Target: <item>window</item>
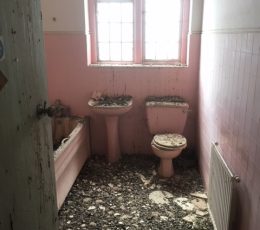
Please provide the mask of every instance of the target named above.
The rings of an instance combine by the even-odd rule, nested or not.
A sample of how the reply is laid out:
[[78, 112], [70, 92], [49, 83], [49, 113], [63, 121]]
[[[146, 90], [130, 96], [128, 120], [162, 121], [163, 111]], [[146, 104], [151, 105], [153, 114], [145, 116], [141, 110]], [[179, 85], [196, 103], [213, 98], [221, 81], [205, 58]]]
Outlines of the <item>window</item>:
[[106, 0], [89, 0], [89, 20], [91, 51], [91, 63], [124, 64], [185, 64], [186, 60], [189, 7], [189, 0]]

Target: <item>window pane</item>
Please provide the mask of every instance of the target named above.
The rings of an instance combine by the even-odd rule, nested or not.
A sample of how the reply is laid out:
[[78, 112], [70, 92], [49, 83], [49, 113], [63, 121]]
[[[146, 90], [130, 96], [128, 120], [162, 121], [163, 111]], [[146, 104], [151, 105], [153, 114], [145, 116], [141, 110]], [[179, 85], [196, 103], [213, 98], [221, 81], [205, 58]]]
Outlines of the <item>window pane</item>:
[[110, 57], [111, 61], [121, 61], [121, 44], [119, 43], [110, 43]]
[[159, 35], [157, 32], [152, 25], [150, 25], [146, 24], [145, 29], [145, 42], [155, 42], [159, 40], [160, 33]]
[[99, 42], [109, 42], [109, 24], [107, 23], [98, 23], [98, 38]]
[[121, 5], [122, 17], [122, 22], [133, 22], [133, 4], [130, 2], [126, 3], [122, 3]]
[[173, 44], [169, 44], [168, 49], [167, 55], [169, 59], [178, 59], [180, 54], [179, 55], [180, 49], [180, 44], [178, 43], [171, 43]]
[[119, 23], [110, 23], [110, 42], [120, 42], [121, 40], [121, 24]]
[[156, 48], [156, 60], [166, 60], [167, 58], [167, 54], [169, 47], [167, 43], [157, 43]]
[[[101, 1], [97, 1], [97, 34], [98, 56], [98, 60], [102, 61], [106, 60], [113, 61], [133, 61], [133, 1], [130, 0], [126, 1], [122, 0], [122, 1], [117, 0], [105, 1], [99, 0]], [[107, 54], [104, 52], [108, 52]]]
[[133, 59], [133, 47], [132, 43], [123, 43], [122, 46], [122, 61], [132, 61]]
[[109, 54], [110, 53], [109, 50], [109, 43], [100, 43], [98, 44], [99, 52], [99, 60], [102, 61], [108, 61], [110, 59]]
[[132, 42], [133, 40], [133, 24], [129, 23], [123, 23], [122, 26], [122, 42]]
[[100, 22], [108, 22], [110, 17], [110, 14], [108, 8], [109, 10], [109, 3], [107, 3], [101, 2], [103, 3], [98, 3], [97, 6], [97, 21]]
[[154, 43], [145, 43], [145, 58], [149, 60], [155, 60], [156, 57], [155, 53], [156, 55], [156, 47]]
[[[181, 0], [164, 0], [163, 2], [155, 0], [145, 0], [145, 59], [153, 59], [152, 57], [153, 55], [155, 60], [162, 60], [179, 59], [179, 44], [181, 34], [180, 33], [181, 11]], [[148, 49], [152, 49], [151, 51]]]
[[119, 2], [115, 3], [111, 2], [109, 7], [111, 7], [107, 10], [109, 10], [110, 17], [110, 21], [113, 22], [121, 22], [121, 3]]

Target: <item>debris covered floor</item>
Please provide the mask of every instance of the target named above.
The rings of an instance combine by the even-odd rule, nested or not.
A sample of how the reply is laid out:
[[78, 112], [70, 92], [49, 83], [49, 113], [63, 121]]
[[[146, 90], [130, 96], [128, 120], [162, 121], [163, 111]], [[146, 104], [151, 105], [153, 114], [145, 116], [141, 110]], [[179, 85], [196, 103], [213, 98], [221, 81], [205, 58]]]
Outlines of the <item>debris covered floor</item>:
[[71, 190], [64, 204], [59, 212], [59, 229], [74, 230], [81, 229], [162, 229], [183, 230], [190, 229], [209, 230], [213, 229], [206, 207], [206, 199], [204, 198], [202, 182], [198, 171], [187, 160], [178, 158], [174, 161], [175, 173], [175, 177], [170, 179], [160, 179], [156, 173], [156, 169], [159, 163], [158, 159], [152, 156], [134, 156], [124, 155], [120, 162], [112, 165], [106, 163], [104, 158], [96, 156], [89, 160], [84, 167]]

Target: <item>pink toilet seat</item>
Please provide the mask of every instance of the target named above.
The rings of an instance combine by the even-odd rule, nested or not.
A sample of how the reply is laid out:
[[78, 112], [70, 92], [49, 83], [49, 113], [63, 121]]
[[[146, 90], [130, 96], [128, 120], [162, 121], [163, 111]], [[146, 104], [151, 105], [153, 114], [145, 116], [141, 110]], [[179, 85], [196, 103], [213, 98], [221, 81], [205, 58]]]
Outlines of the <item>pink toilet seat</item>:
[[173, 133], [168, 133], [166, 134], [159, 134], [155, 135], [152, 141], [152, 145], [156, 146], [157, 148], [162, 150], [169, 151], [173, 150], [182, 149], [186, 147], [187, 143], [187, 141], [185, 137], [179, 134]]

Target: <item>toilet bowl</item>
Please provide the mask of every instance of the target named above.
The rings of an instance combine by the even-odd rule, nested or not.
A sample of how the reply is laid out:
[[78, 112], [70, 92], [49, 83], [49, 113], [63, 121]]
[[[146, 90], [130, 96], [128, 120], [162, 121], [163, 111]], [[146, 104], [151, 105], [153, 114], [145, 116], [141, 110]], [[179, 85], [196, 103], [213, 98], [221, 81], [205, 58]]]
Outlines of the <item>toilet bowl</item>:
[[172, 160], [180, 155], [183, 149], [187, 147], [187, 142], [186, 138], [182, 135], [185, 125], [189, 106], [187, 102], [182, 98], [178, 96], [166, 97], [152, 97], [152, 100], [148, 99], [146, 102], [146, 108], [147, 122], [150, 133], [154, 135], [151, 143], [151, 147], [154, 154], [160, 158], [160, 164], [158, 170], [158, 174], [162, 177], [170, 177], [174, 175], [174, 171], [173, 167]]
[[174, 171], [172, 161], [174, 158], [178, 157], [183, 149], [186, 148], [187, 144], [186, 138], [179, 134], [169, 133], [167, 134], [158, 134], [154, 136], [151, 145], [153, 152], [156, 156], [160, 157], [160, 165], [158, 169], [158, 172], [160, 176], [165, 177], [170, 177], [174, 175]]

